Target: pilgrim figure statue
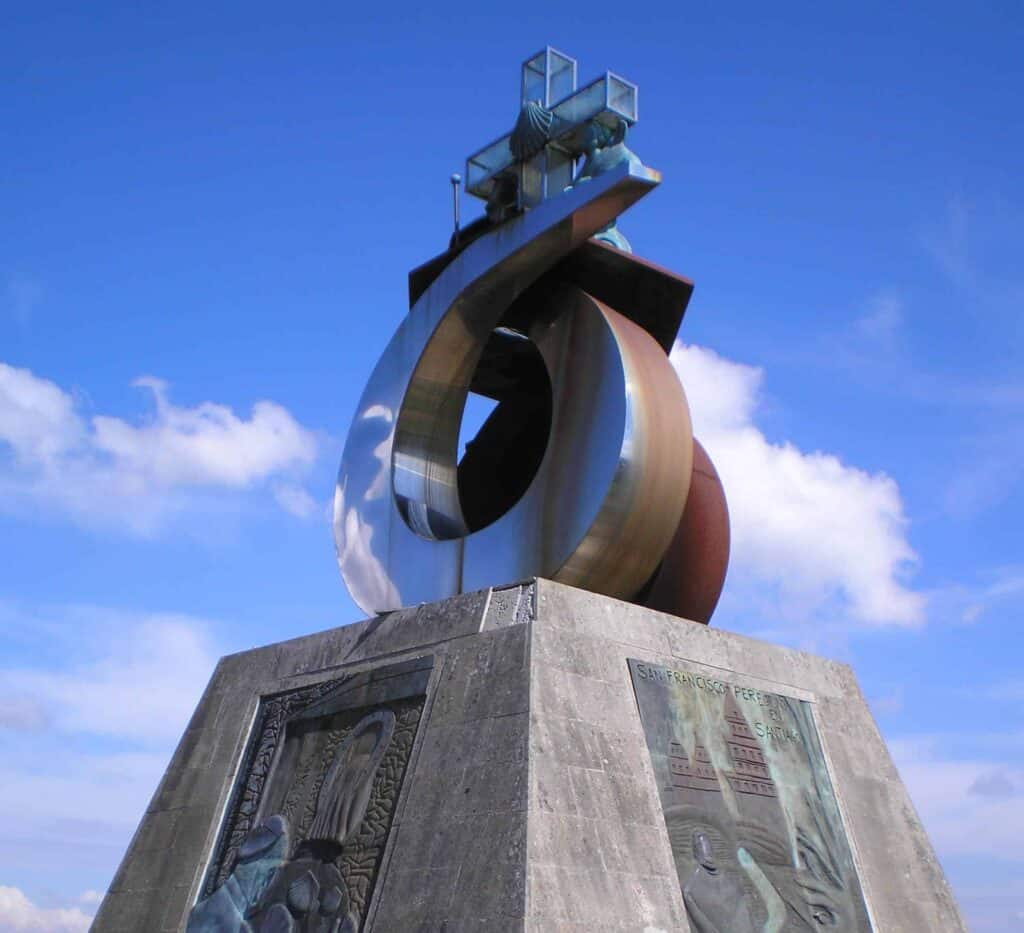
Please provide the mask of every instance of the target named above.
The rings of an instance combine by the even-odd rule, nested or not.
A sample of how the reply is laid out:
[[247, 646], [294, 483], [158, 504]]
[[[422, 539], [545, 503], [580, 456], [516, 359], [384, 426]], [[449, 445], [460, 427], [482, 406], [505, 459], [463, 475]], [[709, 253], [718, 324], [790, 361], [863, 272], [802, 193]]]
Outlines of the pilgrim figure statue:
[[[572, 185], [574, 186], [598, 176], [624, 163], [628, 163], [638, 170], [643, 168], [640, 159], [625, 146], [625, 139], [628, 127], [626, 120], [618, 119], [614, 131], [598, 120], [591, 121], [587, 126], [583, 141], [584, 162]], [[627, 253], [632, 253], [631, 245], [614, 221], [595, 233], [593, 239], [607, 243]]]

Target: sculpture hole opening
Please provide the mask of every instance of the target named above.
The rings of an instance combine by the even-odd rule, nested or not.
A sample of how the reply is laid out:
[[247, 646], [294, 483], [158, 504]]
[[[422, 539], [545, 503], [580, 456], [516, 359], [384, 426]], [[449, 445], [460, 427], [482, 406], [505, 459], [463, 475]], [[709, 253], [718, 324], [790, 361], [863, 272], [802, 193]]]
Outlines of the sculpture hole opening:
[[457, 480], [460, 505], [468, 531], [474, 532], [491, 524], [510, 510], [525, 494], [540, 467], [547, 447], [552, 418], [552, 387], [543, 358], [535, 344], [519, 331], [499, 326], [490, 336], [473, 375], [460, 426]]
[[460, 464], [468, 448], [499, 404], [497, 400], [488, 397], [471, 391], [466, 397], [459, 434], [458, 449], [458, 460]]

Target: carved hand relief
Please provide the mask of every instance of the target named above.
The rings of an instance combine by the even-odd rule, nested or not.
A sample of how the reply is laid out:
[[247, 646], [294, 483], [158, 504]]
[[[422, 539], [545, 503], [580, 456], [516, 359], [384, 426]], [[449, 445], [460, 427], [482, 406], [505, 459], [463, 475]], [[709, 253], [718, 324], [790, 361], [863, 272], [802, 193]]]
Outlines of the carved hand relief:
[[264, 699], [203, 895], [191, 912], [186, 929], [190, 933], [354, 933], [362, 927], [419, 721], [430, 659], [344, 678]]
[[871, 933], [872, 929], [808, 702], [691, 672], [660, 667], [630, 659], [629, 663], [689, 922], [694, 933], [803, 933], [835, 929]]

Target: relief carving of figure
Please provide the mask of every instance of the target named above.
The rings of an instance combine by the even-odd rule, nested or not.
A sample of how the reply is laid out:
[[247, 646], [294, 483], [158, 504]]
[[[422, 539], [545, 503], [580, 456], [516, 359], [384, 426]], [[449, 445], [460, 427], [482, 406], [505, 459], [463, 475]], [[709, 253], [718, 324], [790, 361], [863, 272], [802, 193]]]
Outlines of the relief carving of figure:
[[344, 878], [336, 863], [343, 846], [358, 830], [366, 814], [375, 776], [394, 732], [395, 715], [386, 708], [364, 716], [338, 746], [318, 792], [316, 806], [310, 828], [289, 859], [291, 829], [284, 815], [275, 815], [246, 835], [230, 877], [213, 894], [196, 904], [189, 917], [186, 933], [357, 933], [361, 919], [350, 906]]
[[213, 894], [197, 903], [190, 914], [187, 927], [188, 933], [252, 933], [253, 929], [245, 917], [261, 898], [287, 856], [289, 845], [289, 834], [287, 822], [283, 817], [275, 815], [249, 832], [239, 848], [236, 863], [229, 877]]
[[810, 914], [813, 924], [807, 924], [811, 929], [845, 927], [852, 914], [847, 892], [838, 863], [829, 844], [831, 833], [819, 823], [819, 839], [815, 840], [802, 828], [797, 828], [797, 845], [800, 864], [796, 874], [796, 882], [802, 894], [802, 900]]
[[798, 864], [794, 865], [790, 850], [764, 830], [750, 823], [741, 823], [738, 827], [741, 844], [741, 862], [771, 911], [773, 900], [776, 907], [784, 907], [785, 924], [777, 929], [807, 933], [830, 929], [848, 929], [855, 914], [837, 860], [829, 845], [833, 838], [827, 826], [815, 821], [816, 839], [812, 837], [807, 827], [796, 826], [796, 844]]
[[745, 891], [734, 875], [721, 870], [714, 855], [709, 837], [703, 832], [698, 831], [693, 834], [692, 847], [696, 866], [682, 888], [683, 897], [691, 927], [695, 933], [758, 933], [747, 903]]

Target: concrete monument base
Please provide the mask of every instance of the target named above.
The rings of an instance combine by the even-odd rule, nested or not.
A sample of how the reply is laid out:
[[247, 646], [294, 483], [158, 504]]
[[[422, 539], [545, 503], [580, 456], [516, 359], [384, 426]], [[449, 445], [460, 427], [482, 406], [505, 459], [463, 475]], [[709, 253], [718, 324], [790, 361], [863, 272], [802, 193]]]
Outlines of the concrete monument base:
[[723, 931], [847, 929], [894, 933], [965, 930], [950, 890], [849, 667], [543, 580], [456, 597], [221, 659], [94, 921], [95, 931], [253, 930], [394, 931]]

